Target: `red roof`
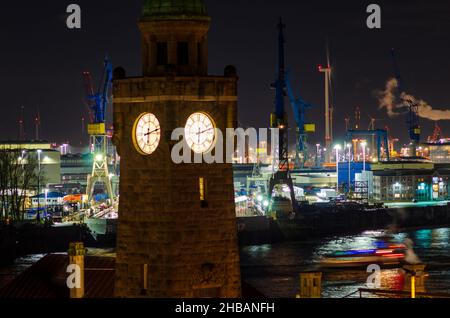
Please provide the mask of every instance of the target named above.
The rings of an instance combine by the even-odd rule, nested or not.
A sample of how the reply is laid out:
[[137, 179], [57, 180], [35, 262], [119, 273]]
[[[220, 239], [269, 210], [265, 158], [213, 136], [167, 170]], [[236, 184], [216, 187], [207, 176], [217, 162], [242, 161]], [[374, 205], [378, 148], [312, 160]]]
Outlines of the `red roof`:
[[[2, 289], [0, 291], [0, 298], [19, 298], [34, 299], [58, 298], [62, 299], [71, 297], [66, 284], [67, 275], [66, 271], [69, 260], [68, 256], [63, 254], [49, 254], [43, 258], [16, 278]], [[85, 256], [85, 298], [112, 298], [114, 294], [115, 259], [111, 257], [101, 257]]]
[[[62, 299], [69, 298], [70, 294], [66, 284], [67, 275], [66, 270], [68, 265], [69, 259], [66, 254], [49, 254], [43, 258], [12, 281], [0, 290], [0, 298], [21, 299]], [[85, 256], [85, 298], [114, 298], [115, 265], [115, 257]], [[244, 298], [264, 298], [265, 296], [255, 289], [243, 281], [242, 284], [242, 293]]]

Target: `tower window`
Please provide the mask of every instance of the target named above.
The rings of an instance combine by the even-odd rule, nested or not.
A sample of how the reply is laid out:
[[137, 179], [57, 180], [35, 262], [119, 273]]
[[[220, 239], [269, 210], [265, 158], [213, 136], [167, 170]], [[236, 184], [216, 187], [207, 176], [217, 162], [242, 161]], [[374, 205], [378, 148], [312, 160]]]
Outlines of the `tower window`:
[[199, 195], [200, 201], [202, 208], [208, 207], [207, 206], [206, 189], [206, 183], [205, 178], [201, 177], [199, 179]]
[[143, 264], [141, 268], [141, 295], [146, 295], [148, 290], [148, 264]]
[[157, 45], [157, 65], [167, 65], [168, 63], [168, 47], [167, 42], [158, 42]]
[[178, 65], [188, 65], [189, 63], [189, 43], [187, 42], [178, 42], [177, 47], [177, 55]]

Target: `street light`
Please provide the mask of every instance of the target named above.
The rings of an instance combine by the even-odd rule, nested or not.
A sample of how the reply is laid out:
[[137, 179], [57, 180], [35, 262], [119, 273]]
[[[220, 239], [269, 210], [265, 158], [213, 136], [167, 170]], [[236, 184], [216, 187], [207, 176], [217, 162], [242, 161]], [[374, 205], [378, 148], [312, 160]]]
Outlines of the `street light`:
[[[24, 150], [22, 150], [21, 155], [22, 174], [22, 178], [24, 179], [22, 181], [24, 184], [25, 180], [25, 176], [24, 161], [26, 153], [26, 151]], [[26, 200], [24, 199], [22, 204], [22, 208], [24, 214], [25, 212], [25, 206]], [[24, 198], [28, 198], [27, 197], [27, 191], [25, 187], [23, 187], [24, 194]]]
[[367, 141], [366, 143], [365, 141], [361, 143], [361, 145], [363, 153], [363, 170], [365, 173], [366, 169], [366, 151]]
[[320, 148], [321, 145], [320, 144], [316, 144], [316, 166], [319, 167], [320, 167], [320, 162], [319, 158]]
[[334, 148], [336, 152], [336, 171], [337, 179], [336, 194], [340, 193], [339, 192], [339, 151], [341, 150], [341, 146], [340, 145], [336, 145]]
[[348, 193], [350, 193], [351, 187], [351, 152], [352, 144], [350, 143], [347, 144], [348, 152]]
[[38, 199], [38, 205], [36, 219], [37, 222], [40, 222], [40, 187], [41, 169], [41, 156], [42, 150], [38, 149], [40, 150], [37, 150], [38, 160], [38, 191], [37, 195]]
[[45, 194], [45, 205], [44, 214], [44, 218], [48, 217], [47, 216], [47, 206], [48, 194], [49, 190], [47, 189], [44, 190]]

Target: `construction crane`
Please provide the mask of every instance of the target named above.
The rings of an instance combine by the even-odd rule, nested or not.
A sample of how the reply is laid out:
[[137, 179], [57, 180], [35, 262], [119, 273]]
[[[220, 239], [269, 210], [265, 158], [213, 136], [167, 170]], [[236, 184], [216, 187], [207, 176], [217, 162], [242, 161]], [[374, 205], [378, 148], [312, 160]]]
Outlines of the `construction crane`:
[[399, 142], [399, 139], [397, 138], [392, 137], [390, 132], [390, 128], [387, 126], [385, 126], [385, 130], [386, 130], [388, 135], [389, 149], [390, 157], [392, 158], [397, 156], [397, 153], [395, 149], [395, 144]]
[[351, 143], [356, 137], [363, 136], [376, 136], [377, 157], [379, 162], [383, 159], [382, 147], [382, 143], [384, 143], [384, 147], [385, 157], [387, 161], [390, 161], [389, 145], [388, 136], [388, 132], [385, 130], [378, 129], [374, 130], [351, 130], [347, 131], [347, 143]]
[[276, 92], [275, 95], [275, 112], [271, 114], [270, 122], [271, 128], [278, 129], [279, 133], [278, 145], [279, 147], [278, 154], [273, 154], [274, 166], [278, 160], [278, 166], [271, 178], [269, 184], [269, 197], [272, 198], [275, 186], [280, 185], [286, 185], [289, 187], [293, 212], [296, 211], [297, 206], [295, 196], [292, 178], [290, 173], [288, 153], [288, 117], [285, 108], [286, 82], [285, 59], [285, 43], [284, 30], [285, 26], [280, 18], [278, 26], [278, 71], [277, 78], [272, 85]]
[[112, 84], [112, 75], [113, 77], [112, 65], [106, 57], [104, 64], [104, 68], [99, 87], [95, 94], [92, 82], [92, 77], [90, 72], [83, 72], [83, 76], [87, 93], [86, 102], [89, 107], [91, 121], [88, 127], [88, 134], [90, 135], [92, 148], [91, 149], [93, 157], [93, 167], [91, 175], [88, 176], [86, 192], [88, 198], [88, 202], [92, 201], [95, 185], [102, 182], [112, 204], [114, 197], [108, 168], [107, 147], [108, 139], [106, 129], [106, 118], [105, 118], [107, 107], [109, 103], [109, 96]]
[[391, 48], [391, 55], [393, 60], [395, 75], [396, 80], [397, 78], [399, 92], [401, 95], [402, 105], [408, 108], [407, 122], [410, 141], [410, 156], [415, 158], [416, 154], [417, 146], [420, 142], [421, 134], [421, 130], [419, 118], [418, 113], [418, 106], [419, 106], [417, 102], [407, 97], [406, 93], [405, 93], [403, 80], [401, 75], [395, 50]]
[[290, 74], [291, 73], [287, 72], [285, 82], [287, 91], [294, 115], [297, 126], [296, 133], [296, 145], [295, 164], [295, 168], [303, 169], [307, 160], [308, 154], [307, 133], [315, 133], [315, 124], [306, 123], [306, 111], [312, 108], [312, 105], [307, 103], [301, 98], [296, 98], [291, 84], [290, 78]]
[[435, 126], [434, 128], [433, 135], [428, 138], [428, 142], [431, 143], [439, 143], [442, 138], [442, 130], [440, 126], [439, 126], [437, 122], [435, 122]]

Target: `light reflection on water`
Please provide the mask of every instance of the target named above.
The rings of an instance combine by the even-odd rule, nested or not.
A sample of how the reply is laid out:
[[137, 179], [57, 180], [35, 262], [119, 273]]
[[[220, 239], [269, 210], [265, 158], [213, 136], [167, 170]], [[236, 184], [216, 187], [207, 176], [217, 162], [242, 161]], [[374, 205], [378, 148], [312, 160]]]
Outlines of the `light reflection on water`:
[[43, 254], [37, 254], [33, 255], [29, 255], [16, 259], [15, 264], [10, 266], [4, 267], [0, 267], [0, 288], [4, 287], [7, 284], [23, 272], [41, 259], [46, 255]]
[[[302, 242], [289, 242], [278, 244], [244, 247], [241, 252], [242, 276], [251, 284], [269, 297], [278, 297], [293, 298], [298, 291], [300, 272], [311, 269], [316, 269], [317, 262], [321, 256], [343, 250], [370, 249], [376, 247], [376, 242], [383, 239], [387, 235], [387, 231], [366, 231], [359, 235], [336, 237], [320, 240], [313, 240]], [[412, 239], [415, 245], [414, 250], [421, 260], [428, 265], [426, 287], [428, 292], [443, 292], [450, 293], [450, 228], [440, 228], [414, 231], [389, 235], [392, 241], [402, 243], [408, 238]], [[323, 297], [330, 297], [339, 298], [344, 297], [356, 291], [360, 288], [367, 288], [366, 283], [368, 274], [363, 271], [347, 271], [336, 271], [324, 273], [323, 292]], [[0, 288], [44, 256], [40, 254], [23, 257], [16, 260], [15, 265], [0, 269]], [[403, 275], [396, 269], [382, 270], [382, 289], [400, 290], [403, 285]], [[376, 297], [365, 293], [363, 297]], [[359, 297], [358, 293], [353, 297]]]
[[[243, 277], [256, 288], [260, 289], [264, 294], [270, 297], [284, 297], [293, 298], [298, 291], [299, 281], [299, 273], [306, 270], [317, 269], [317, 263], [321, 256], [339, 251], [350, 250], [371, 249], [376, 247], [376, 242], [389, 237], [389, 241], [396, 243], [402, 243], [409, 237], [414, 243], [414, 251], [423, 262], [428, 265], [426, 284], [426, 291], [450, 293], [450, 229], [446, 228], [421, 230], [402, 233], [390, 234], [386, 231], [367, 231], [359, 235], [327, 238], [323, 240], [267, 245], [261, 248], [249, 247], [243, 248], [241, 252], [241, 261]], [[363, 271], [338, 270], [324, 273], [323, 292], [323, 297], [344, 297], [354, 292], [360, 288], [367, 288], [366, 283], [368, 274]], [[402, 290], [404, 282], [403, 273], [397, 269], [387, 269], [382, 271], [382, 289]], [[364, 293], [364, 297], [371, 296]]]

